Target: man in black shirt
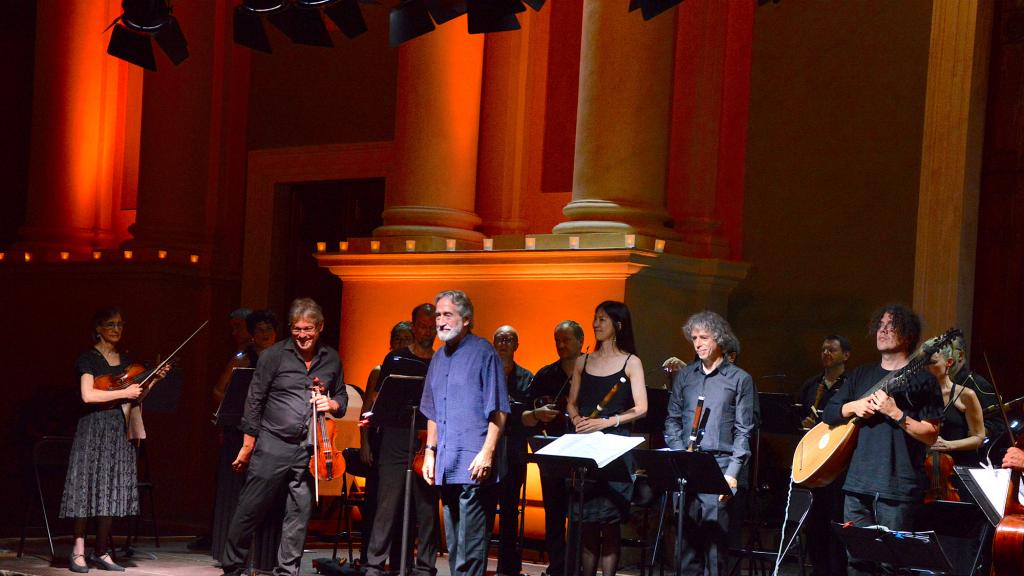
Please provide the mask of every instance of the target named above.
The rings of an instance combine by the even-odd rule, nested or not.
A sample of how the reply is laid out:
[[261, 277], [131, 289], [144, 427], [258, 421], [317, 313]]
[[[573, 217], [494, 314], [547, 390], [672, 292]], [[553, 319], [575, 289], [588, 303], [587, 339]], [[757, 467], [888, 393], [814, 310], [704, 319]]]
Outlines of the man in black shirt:
[[[294, 576], [298, 574], [312, 502], [313, 479], [309, 469], [311, 451], [310, 424], [313, 409], [339, 417], [344, 414], [348, 401], [340, 359], [336, 351], [318, 342], [324, 323], [322, 309], [312, 299], [297, 299], [292, 304], [289, 314], [291, 337], [274, 344], [260, 355], [248, 393], [242, 424], [244, 435], [243, 445], [232, 465], [238, 473], [250, 469], [241, 492], [221, 561], [225, 574], [241, 575], [252, 534], [281, 490], [287, 490], [288, 496], [282, 527], [282, 537], [274, 570], [275, 576]], [[310, 390], [316, 386], [325, 387], [326, 395]]]
[[[683, 335], [693, 343], [698, 360], [675, 372], [665, 425], [665, 440], [671, 450], [684, 450], [688, 448], [698, 397], [704, 396], [703, 410], [710, 415], [703, 437], [695, 448], [713, 454], [734, 494], [739, 488], [747, 485], [746, 465], [751, 454], [750, 441], [756, 422], [755, 414], [756, 390], [750, 375], [727, 360], [722, 344], [735, 339], [727, 321], [715, 312], [706, 311], [691, 316], [683, 328]], [[716, 576], [726, 573], [731, 496], [686, 492], [684, 502], [682, 574]]]
[[[408, 380], [399, 376], [425, 377], [432, 357], [435, 334], [433, 304], [426, 303], [413, 308], [412, 315], [414, 341], [412, 345], [391, 352], [383, 359], [372, 406], [371, 424], [379, 429], [377, 504], [370, 540], [367, 550], [367, 576], [382, 576], [385, 572], [385, 562], [390, 550], [395, 548], [391, 539], [401, 536], [404, 509], [405, 471], [408, 464], [411, 407], [418, 405], [423, 386], [423, 380]], [[436, 487], [428, 486], [419, 473], [414, 473], [412, 481], [412, 515], [410, 519], [417, 527], [418, 547], [412, 572], [418, 576], [433, 576], [437, 572], [435, 567], [438, 548], [437, 517], [439, 497]], [[391, 571], [397, 571], [401, 557], [391, 555]], [[425, 420], [417, 413], [417, 429], [425, 425]], [[410, 555], [410, 550], [404, 550], [401, 554]]]
[[[843, 522], [844, 496], [842, 490], [843, 479], [839, 478], [828, 486], [812, 489], [813, 496], [812, 505], [805, 522], [805, 534], [807, 538], [807, 551], [813, 566], [813, 576], [841, 576], [846, 574], [846, 557], [843, 546], [831, 529], [831, 522]], [[800, 395], [804, 428], [811, 428], [821, 421], [821, 413], [830, 400], [843, 386], [846, 378], [845, 363], [849, 358], [852, 348], [848, 338], [834, 334], [825, 337], [821, 345], [820, 358], [823, 371], [805, 382]]]
[[[583, 346], [584, 332], [580, 324], [572, 320], [566, 320], [555, 326], [554, 339], [558, 360], [540, 369], [533, 379], [530, 395], [544, 403], [524, 416], [524, 423], [535, 425], [547, 435], [560, 436], [567, 432], [567, 419], [559, 418], [564, 409], [572, 373]], [[565, 478], [562, 474], [549, 473], [542, 466], [540, 476], [545, 517], [545, 547], [548, 558], [547, 576], [561, 576], [565, 575], [566, 523], [569, 498]]]
[[524, 423], [524, 414], [532, 409], [531, 385], [533, 374], [515, 362], [514, 356], [519, 344], [518, 333], [513, 326], [505, 325], [497, 328], [491, 341], [502, 363], [511, 410], [505, 427], [506, 449], [509, 475], [500, 482], [499, 507], [500, 511], [499, 524], [500, 545], [498, 557], [497, 576], [520, 576], [522, 567], [521, 549], [518, 528], [520, 496], [525, 481], [528, 428]]
[[[933, 376], [924, 370], [913, 375], [899, 390], [890, 390], [891, 396], [881, 389], [868, 395], [873, 386], [892, 372], [905, 367], [920, 338], [921, 321], [913, 311], [903, 305], [889, 305], [876, 312], [871, 324], [881, 358], [879, 363], [859, 367], [850, 373], [846, 383], [828, 403], [822, 421], [836, 426], [856, 416], [860, 421], [857, 442], [843, 487], [845, 493], [844, 519], [858, 526], [883, 525], [892, 530], [913, 530], [916, 511], [920, 508], [927, 483], [923, 470], [925, 451], [938, 438], [943, 406], [941, 389]], [[872, 564], [851, 559], [848, 573], [852, 575], [872, 574]]]

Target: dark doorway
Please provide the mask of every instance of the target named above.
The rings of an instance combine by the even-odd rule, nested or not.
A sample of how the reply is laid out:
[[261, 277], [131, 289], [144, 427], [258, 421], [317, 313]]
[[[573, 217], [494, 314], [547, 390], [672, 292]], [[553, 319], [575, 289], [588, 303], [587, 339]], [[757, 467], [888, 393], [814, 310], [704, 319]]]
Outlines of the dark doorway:
[[381, 223], [381, 216], [384, 206], [384, 178], [296, 183], [279, 185], [275, 197], [275, 214], [272, 244], [271, 279], [269, 302], [273, 310], [282, 316], [284, 326], [289, 305], [295, 297], [311, 297], [323, 307], [326, 325], [322, 338], [327, 345], [337, 348], [339, 340], [339, 327], [342, 286], [340, 280], [326, 269], [320, 267], [314, 257], [317, 242], [326, 242], [328, 251], [336, 251], [340, 241], [353, 237], [368, 237]]

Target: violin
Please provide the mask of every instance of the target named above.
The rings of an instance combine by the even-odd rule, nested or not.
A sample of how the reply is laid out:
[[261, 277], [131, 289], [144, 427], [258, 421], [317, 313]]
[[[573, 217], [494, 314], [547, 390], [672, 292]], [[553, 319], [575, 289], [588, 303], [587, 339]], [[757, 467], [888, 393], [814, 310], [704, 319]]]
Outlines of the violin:
[[123, 390], [133, 384], [141, 384], [153, 371], [147, 371], [143, 365], [135, 363], [128, 366], [125, 370], [118, 374], [107, 374], [94, 377], [93, 388], [97, 390], [108, 391]]
[[[314, 405], [311, 423], [314, 439], [314, 453], [311, 457], [309, 467], [311, 473], [317, 480], [322, 479], [329, 481], [333, 480], [335, 476], [343, 473], [345, 469], [345, 463], [340, 450], [337, 450], [334, 444], [334, 430], [335, 422], [333, 418], [328, 418], [325, 412], [317, 412]], [[314, 377], [311, 390], [318, 393], [323, 394], [325, 390], [318, 377]]]
[[958, 490], [954, 487], [951, 481], [954, 470], [954, 461], [951, 455], [938, 451], [928, 450], [924, 465], [929, 481], [929, 487], [925, 493], [924, 502], [927, 504], [938, 500], [960, 502], [961, 500]]

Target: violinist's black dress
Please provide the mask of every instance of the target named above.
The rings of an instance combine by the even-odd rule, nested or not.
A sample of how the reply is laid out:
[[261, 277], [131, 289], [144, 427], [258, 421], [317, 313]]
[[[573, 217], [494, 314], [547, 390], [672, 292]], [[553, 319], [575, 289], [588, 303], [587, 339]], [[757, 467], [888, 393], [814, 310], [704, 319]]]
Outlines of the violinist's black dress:
[[[124, 517], [138, 514], [136, 453], [127, 437], [125, 416], [119, 405], [111, 408], [85, 405], [86, 414], [79, 419], [71, 451], [59, 517], [72, 518], [103, 516]], [[87, 372], [95, 377], [110, 374], [119, 374], [131, 361], [121, 353], [121, 365], [111, 367], [99, 351], [92, 349], [80, 356], [76, 365], [78, 378]]]

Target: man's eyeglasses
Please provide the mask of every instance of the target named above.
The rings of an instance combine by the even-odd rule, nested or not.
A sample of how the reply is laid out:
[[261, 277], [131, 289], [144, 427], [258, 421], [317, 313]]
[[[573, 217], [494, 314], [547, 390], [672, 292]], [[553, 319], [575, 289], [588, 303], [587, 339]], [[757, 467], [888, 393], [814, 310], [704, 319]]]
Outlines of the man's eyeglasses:
[[319, 328], [314, 326], [312, 327], [302, 327], [304, 328], [292, 327], [290, 332], [294, 335], [315, 334]]
[[502, 335], [494, 338], [494, 344], [513, 344], [517, 341], [516, 337], [508, 335]]

